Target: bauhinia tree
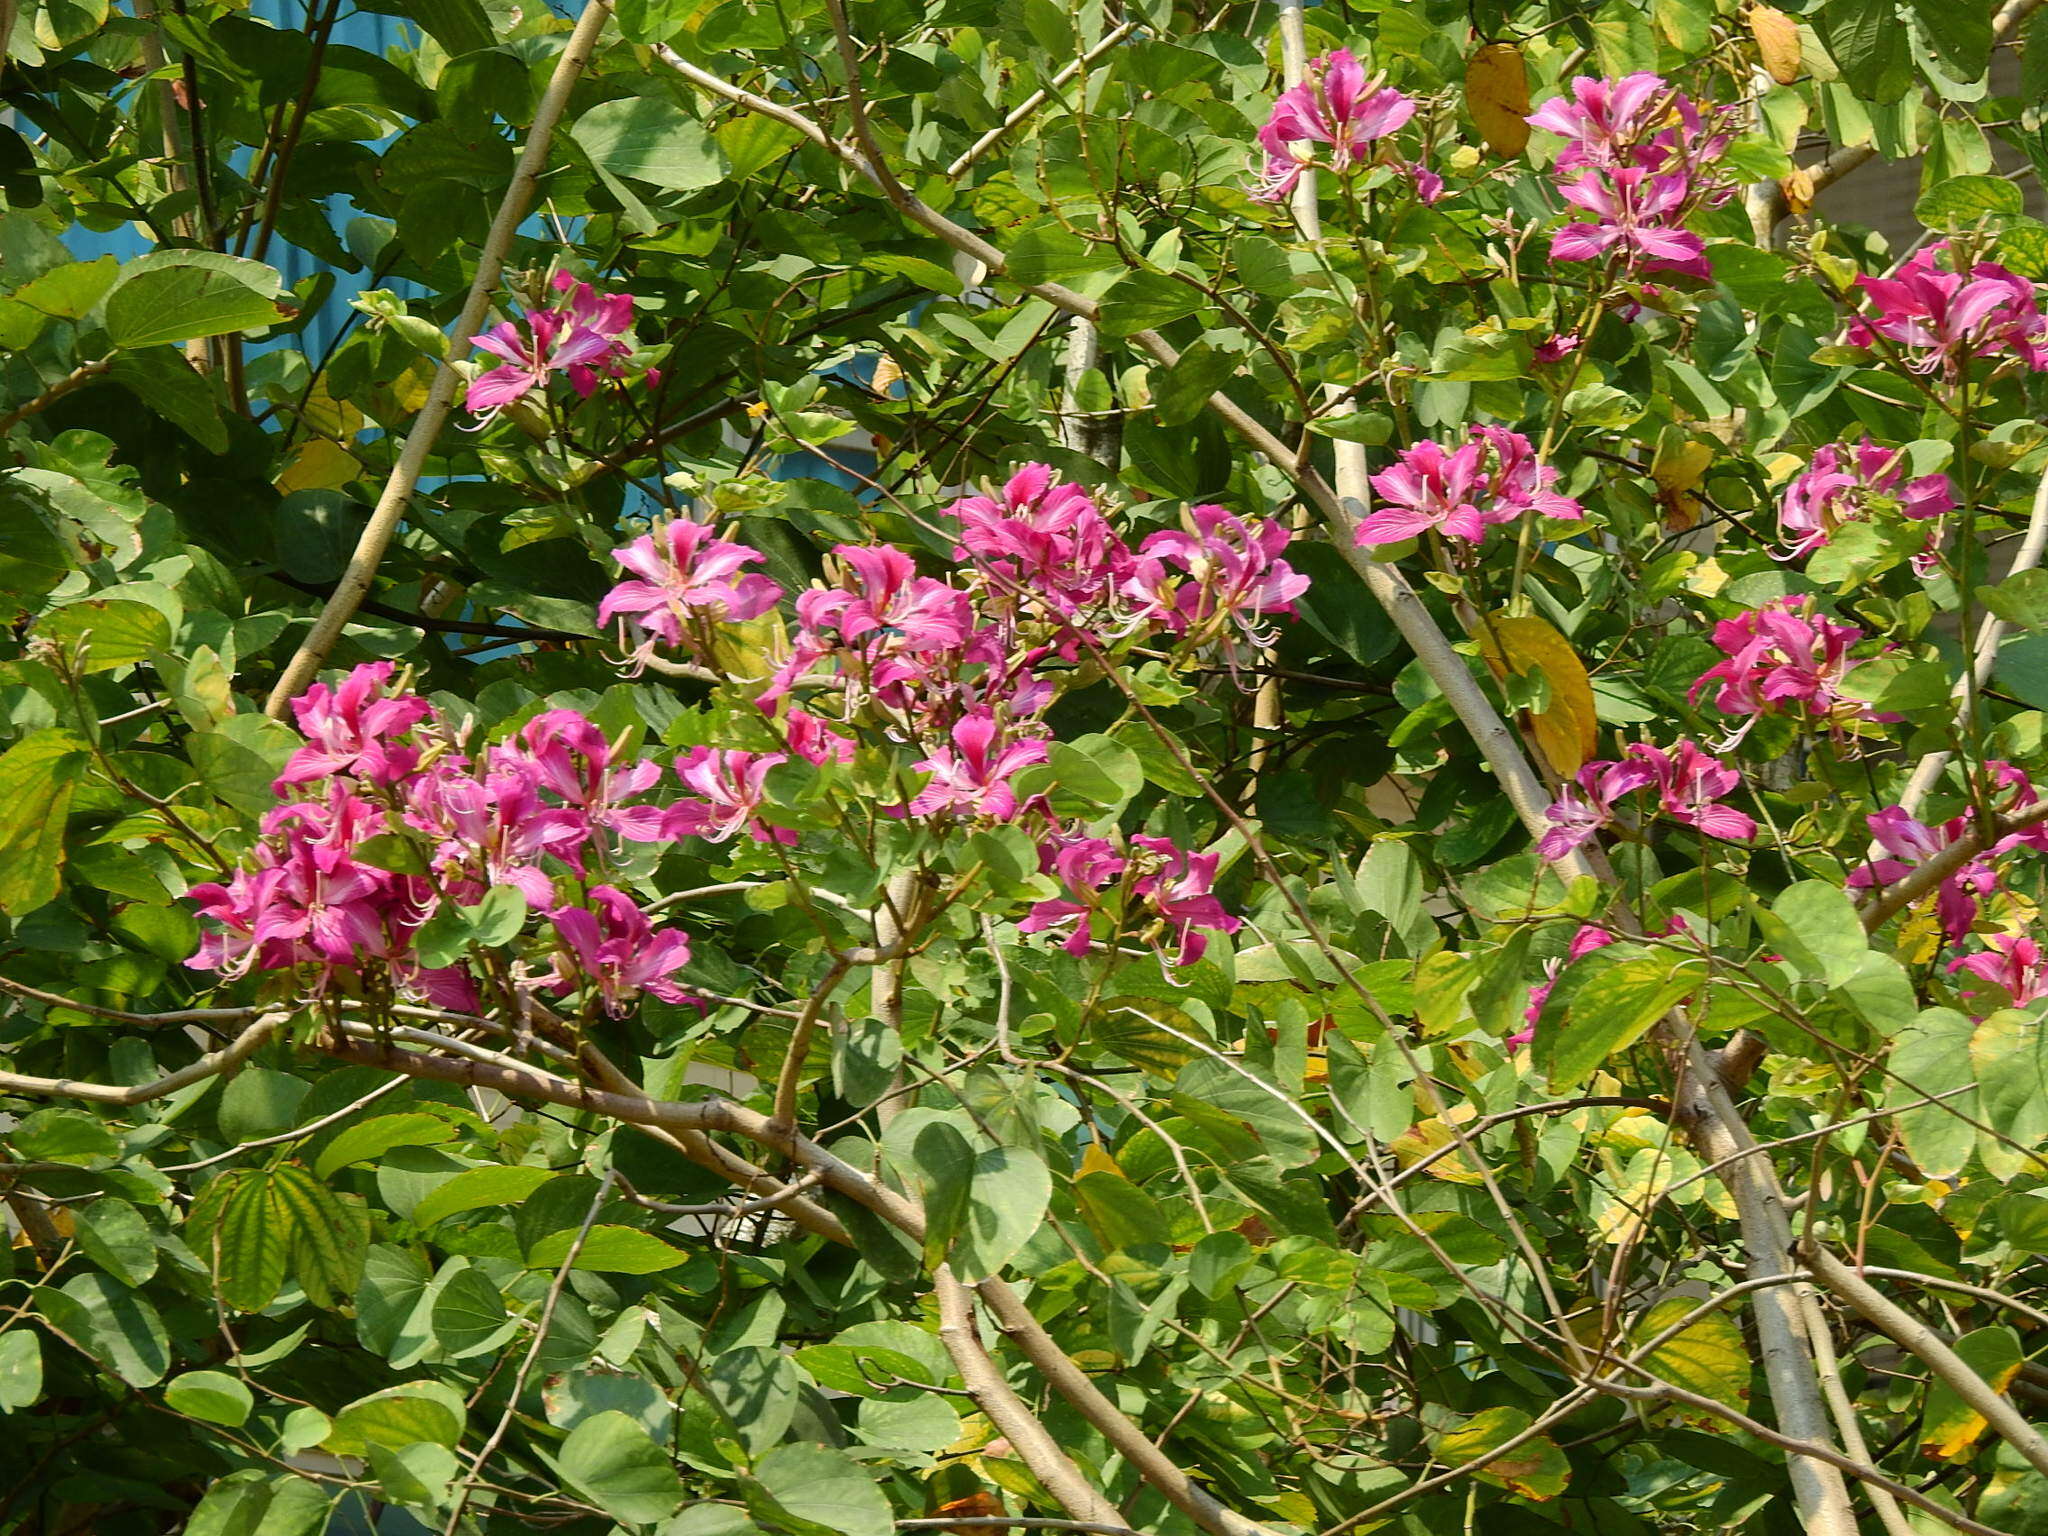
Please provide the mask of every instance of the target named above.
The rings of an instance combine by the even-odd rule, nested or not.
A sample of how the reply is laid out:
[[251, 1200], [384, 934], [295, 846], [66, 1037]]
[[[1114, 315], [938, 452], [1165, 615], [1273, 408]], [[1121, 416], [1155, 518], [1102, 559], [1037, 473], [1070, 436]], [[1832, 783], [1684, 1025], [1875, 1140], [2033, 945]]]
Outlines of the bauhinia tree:
[[[7, 6], [0, 163], [0, 608], [0, 1195], [0, 1531], [845, 1536], [1049, 1529], [1120, 1535], [2048, 1531], [2048, 961], [2038, 935], [2048, 837], [2048, 226], [2027, 214], [2047, 158], [2048, 12], [2035, 0], [1281, 1], [587, 0], [576, 15], [488, 0], [317, 1], [267, 22], [224, 0]], [[1880, 233], [1846, 221], [1855, 175], [1921, 175]]]

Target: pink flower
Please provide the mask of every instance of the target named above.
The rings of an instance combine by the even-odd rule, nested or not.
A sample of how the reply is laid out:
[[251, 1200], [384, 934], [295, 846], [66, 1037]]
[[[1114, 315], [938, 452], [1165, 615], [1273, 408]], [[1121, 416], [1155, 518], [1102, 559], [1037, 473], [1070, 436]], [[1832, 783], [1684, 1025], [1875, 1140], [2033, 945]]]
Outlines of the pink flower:
[[622, 1013], [632, 994], [643, 991], [670, 1003], [685, 1003], [690, 996], [667, 977], [690, 961], [688, 936], [674, 927], [656, 930], [633, 899], [614, 887], [601, 885], [590, 888], [587, 899], [596, 907], [565, 906], [549, 913], [560, 942], [553, 971], [539, 981], [564, 995], [582, 985], [594, 987], [608, 1013]]
[[604, 338], [608, 350], [595, 360], [597, 369], [583, 362], [569, 362], [564, 367], [577, 394], [586, 399], [594, 392], [599, 371], [613, 378], [623, 374], [622, 362], [633, 350], [627, 338], [633, 325], [634, 297], [626, 294], [602, 294], [559, 269], [551, 277], [551, 287], [568, 298], [560, 313], [574, 326]]
[[1858, 627], [1815, 615], [1811, 597], [1788, 597], [1716, 624], [1711, 637], [1726, 659], [1699, 677], [1688, 696], [1696, 702], [1703, 691], [1718, 683], [1713, 705], [1724, 714], [1756, 716], [1794, 708], [1819, 721], [1837, 717], [1873, 719], [1865, 706], [1843, 698], [1838, 687], [1849, 665], [1849, 649], [1865, 637]]
[[784, 719], [786, 739], [791, 752], [797, 757], [814, 764], [820, 764], [828, 760], [843, 764], [852, 763], [857, 745], [852, 739], [831, 729], [820, 718], [801, 709], [791, 708]]
[[1445, 195], [1445, 184], [1441, 175], [1419, 163], [1403, 164], [1400, 168], [1414, 183], [1417, 199], [1423, 206], [1432, 206]]
[[1936, 562], [1944, 531], [1942, 520], [1956, 505], [1948, 477], [1936, 473], [1908, 481], [1905, 451], [1884, 448], [1866, 436], [1851, 451], [1833, 443], [1816, 448], [1810, 466], [1787, 486], [1780, 505], [1780, 530], [1786, 542], [1786, 558], [1800, 558], [1827, 544], [1838, 529], [1849, 522], [1866, 520], [1882, 510], [1893, 509], [1909, 519], [1931, 522], [1925, 547], [1912, 563], [1925, 576]]
[[1340, 175], [1369, 159], [1369, 145], [1404, 126], [1415, 112], [1414, 100], [1388, 87], [1368, 92], [1364, 69], [1348, 50], [1336, 50], [1310, 64], [1306, 80], [1281, 94], [1256, 138], [1265, 154], [1265, 170], [1255, 194], [1261, 201], [1281, 202], [1291, 193], [1306, 169], [1317, 163], [1318, 145], [1328, 147], [1324, 163]]
[[1018, 802], [1008, 780], [1020, 768], [1047, 760], [1048, 746], [1041, 736], [1006, 742], [1004, 727], [988, 712], [977, 712], [958, 721], [951, 730], [952, 745], [932, 748], [930, 756], [913, 766], [932, 775], [929, 781], [908, 806], [909, 815], [922, 818], [944, 810], [1006, 822], [1017, 816]]
[[393, 785], [412, 772], [420, 758], [420, 744], [404, 738], [435, 713], [426, 700], [411, 694], [391, 696], [385, 690], [395, 668], [389, 660], [359, 665], [337, 689], [317, 681], [293, 702], [294, 717], [308, 744], [295, 752], [274, 785], [280, 795], [289, 786], [349, 772], [377, 785]]
[[1089, 916], [1103, 903], [1096, 898], [1101, 889], [1122, 878], [1128, 864], [1115, 845], [1102, 837], [1057, 830], [1040, 844], [1040, 872], [1054, 875], [1073, 896], [1038, 901], [1018, 926], [1020, 933], [1030, 934], [1072, 927], [1062, 945], [1070, 954], [1085, 955], [1091, 947]]
[[1532, 352], [1532, 363], [1541, 366], [1553, 365], [1578, 352], [1582, 345], [1582, 338], [1574, 333], [1561, 333], [1550, 336], [1536, 345]]
[[539, 786], [559, 797], [587, 827], [606, 827], [631, 842], [649, 842], [662, 838], [663, 813], [652, 805], [632, 803], [661, 781], [659, 764], [647, 759], [616, 763], [614, 749], [594, 722], [574, 710], [558, 709], [537, 715], [522, 728], [518, 746], [498, 749], [491, 758], [495, 768], [516, 765], [530, 770]]
[[669, 808], [664, 827], [665, 837], [697, 836], [715, 843], [728, 840], [744, 827], [756, 841], [793, 845], [799, 838], [793, 830], [774, 827], [760, 820], [757, 813], [766, 799], [765, 781], [772, 768], [788, 760], [784, 753], [763, 754], [699, 746], [676, 760], [675, 769], [683, 783], [703, 798], [679, 801]]
[[1310, 581], [1278, 557], [1293, 536], [1284, 524], [1239, 518], [1218, 505], [1198, 505], [1189, 510], [1198, 532], [1160, 531], [1145, 538], [1123, 591], [1141, 619], [1160, 624], [1175, 634], [1203, 639], [1232, 628], [1254, 643], [1264, 637], [1262, 617], [1293, 612], [1293, 601], [1307, 589]]
[[1626, 747], [1622, 761], [1587, 762], [1545, 814], [1551, 825], [1537, 845], [1540, 856], [1553, 862], [1592, 841], [1602, 829], [1613, 824], [1622, 798], [1655, 786], [1664, 815], [1722, 841], [1747, 842], [1755, 835], [1756, 823], [1748, 815], [1718, 802], [1741, 785], [1738, 772], [1689, 741], [1682, 741], [1669, 752], [1639, 742]]
[[1942, 269], [1937, 263], [1948, 253], [1946, 241], [1918, 250], [1891, 278], [1857, 277], [1873, 312], [1850, 321], [1847, 337], [1852, 344], [1870, 346], [1880, 337], [1894, 341], [1905, 353], [1908, 366], [1917, 373], [1957, 375], [1966, 359], [2011, 357], [2033, 371], [2048, 371], [2048, 318], [2041, 315], [2034, 284], [1994, 263], [1978, 263], [1967, 275]]
[[1568, 202], [1594, 215], [1596, 222], [1574, 222], [1561, 227], [1552, 238], [1551, 256], [1554, 261], [1592, 261], [1613, 252], [1629, 267], [1650, 271], [1671, 271], [1708, 280], [1711, 276], [1703, 238], [1678, 226], [1691, 197], [1691, 185], [1683, 175], [1654, 175], [1637, 167], [1603, 172], [1588, 172], [1559, 189]]
[[[1955, 817], [1938, 830], [1921, 823], [1896, 804], [1865, 818], [1876, 844], [1890, 857], [1869, 861], [1851, 871], [1847, 883], [1850, 889], [1883, 888], [1903, 879], [1911, 870], [1951, 845], [1969, 826], [1968, 816]], [[1968, 935], [1981, 909], [1981, 900], [1997, 891], [1997, 869], [1989, 854], [1979, 854], [1943, 881], [1935, 895], [1935, 912], [1949, 943], [1957, 943]], [[1990, 850], [1993, 854], [2004, 851], [2003, 846]]]
[[1131, 888], [1159, 920], [1176, 947], [1170, 964], [1185, 966], [1201, 959], [1208, 941], [1202, 930], [1230, 934], [1242, 927], [1241, 920], [1227, 914], [1212, 891], [1221, 856], [1186, 852], [1164, 838], [1139, 836], [1132, 839], [1131, 865], [1140, 872]]
[[1552, 98], [1526, 119], [1527, 123], [1568, 140], [1555, 161], [1558, 169], [1567, 171], [1583, 167], [1613, 168], [1628, 164], [1635, 145], [1647, 138], [1668, 106], [1669, 87], [1664, 79], [1652, 73], [1635, 73], [1617, 80], [1579, 76], [1570, 83], [1571, 96]]
[[[2029, 937], [2013, 934], [1992, 934], [1985, 939], [1988, 950], [1957, 959], [1949, 967], [1951, 972], [1961, 971], [1994, 985], [2012, 1006], [2020, 1007], [2048, 995], [2048, 960], [2038, 943]], [[1973, 1000], [1988, 995], [1980, 991], [1963, 991], [1963, 998]], [[1988, 994], [1996, 1001], [1999, 993]]]
[[702, 639], [704, 622], [744, 622], [770, 610], [781, 599], [784, 590], [770, 578], [743, 570], [765, 559], [761, 552], [715, 537], [710, 526], [686, 517], [668, 520], [613, 554], [615, 561], [640, 579], [623, 581], [608, 593], [597, 610], [600, 626], [623, 614], [649, 638], [641, 651], [650, 653], [657, 641], [674, 648]]
[[1132, 555], [1081, 486], [1053, 481], [1050, 467], [1032, 462], [1020, 468], [1004, 486], [1000, 501], [986, 496], [963, 498], [945, 510], [963, 526], [953, 554], [955, 560], [976, 559], [994, 580], [994, 596], [1003, 607], [1027, 601], [1041, 605], [1056, 619], [1071, 620], [1108, 602], [1132, 565]]
[[1559, 472], [1538, 462], [1527, 437], [1501, 427], [1482, 424], [1469, 429], [1467, 443], [1453, 451], [1427, 440], [1399, 453], [1396, 465], [1371, 477], [1383, 505], [1360, 521], [1353, 536], [1361, 547], [1401, 542], [1434, 528], [1446, 537], [1477, 544], [1488, 527], [1532, 514], [1571, 521], [1584, 517], [1581, 504], [1552, 490]]

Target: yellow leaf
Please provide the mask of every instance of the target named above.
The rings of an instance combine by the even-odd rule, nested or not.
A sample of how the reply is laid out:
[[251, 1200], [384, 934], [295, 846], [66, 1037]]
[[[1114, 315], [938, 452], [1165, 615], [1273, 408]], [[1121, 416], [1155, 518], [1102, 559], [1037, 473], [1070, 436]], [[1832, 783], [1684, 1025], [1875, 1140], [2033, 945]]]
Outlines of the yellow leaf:
[[[1930, 1385], [1921, 1427], [1922, 1452], [1938, 1459], [1953, 1460], [1966, 1459], [1987, 1426], [1986, 1420], [1954, 1394], [1953, 1390], [1938, 1381]], [[2023, 1360], [2019, 1338], [2010, 1327], [1997, 1326], [1974, 1330], [1954, 1340], [1954, 1352], [1995, 1391], [2003, 1393], [2019, 1373]]]
[[1091, 1140], [1085, 1149], [1078, 1170], [1078, 1176], [1101, 1172], [1123, 1177], [1122, 1170], [1115, 1158], [1099, 1140]]
[[[1546, 1500], [1559, 1496], [1568, 1484], [1570, 1469], [1562, 1450], [1546, 1435], [1537, 1435], [1485, 1464], [1475, 1474], [1480, 1480], [1508, 1489], [1530, 1500]], [[1434, 1448], [1438, 1458], [1452, 1467], [1474, 1462], [1531, 1428], [1532, 1416], [1522, 1409], [1502, 1406], [1489, 1408], [1471, 1417], [1461, 1426], [1436, 1437]]]
[[1714, 458], [1714, 443], [1690, 438], [1680, 428], [1668, 428], [1661, 434], [1650, 472], [1666, 510], [1666, 525], [1673, 531], [1683, 531], [1697, 525], [1701, 506], [1699, 498], [1693, 494]]
[[[1710, 1311], [1652, 1350], [1642, 1362], [1652, 1373], [1668, 1383], [1740, 1410], [1749, 1397], [1753, 1361], [1739, 1322], [1726, 1308]], [[1639, 1347], [1691, 1312], [1698, 1303], [1690, 1297], [1674, 1297], [1652, 1307], [1639, 1318], [1631, 1331], [1632, 1342]], [[1680, 1417], [1698, 1417], [1704, 1424], [1713, 1422], [1710, 1416], [1680, 1409]]]
[[1480, 622], [1477, 637], [1483, 655], [1497, 677], [1524, 676], [1540, 670], [1549, 685], [1549, 707], [1530, 715], [1533, 736], [1550, 768], [1561, 777], [1569, 777], [1594, 755], [1598, 747], [1598, 723], [1589, 675], [1568, 641], [1543, 619], [1533, 616], [1513, 617], [1501, 611]]
[[434, 378], [438, 370], [434, 363], [425, 359], [417, 359], [387, 385], [393, 402], [400, 412], [415, 413], [425, 405]]
[[[1432, 1118], [1417, 1123], [1389, 1144], [1389, 1150], [1404, 1169], [1456, 1142], [1453, 1131], [1440, 1119]], [[1426, 1169], [1431, 1176], [1451, 1183], [1475, 1185], [1484, 1183], [1484, 1175], [1468, 1161], [1463, 1150], [1455, 1150], [1439, 1156]]]
[[1784, 13], [1768, 5], [1756, 4], [1749, 8], [1746, 19], [1761, 62], [1776, 83], [1786, 85], [1796, 82], [1802, 75], [1801, 43], [1797, 23]]
[[1803, 168], [1794, 167], [1779, 183], [1786, 202], [1787, 210], [1795, 216], [1803, 216], [1811, 209], [1816, 193], [1816, 188], [1811, 174]]
[[1505, 159], [1520, 155], [1529, 140], [1531, 129], [1525, 120], [1530, 111], [1529, 89], [1521, 51], [1514, 44], [1498, 43], [1481, 47], [1468, 62], [1465, 79], [1466, 106], [1487, 147]]
[[361, 464], [337, 443], [318, 437], [302, 443], [294, 452], [290, 462], [274, 482], [276, 489], [285, 494], [303, 490], [337, 489], [360, 477]]
[[351, 438], [366, 426], [366, 419], [360, 411], [347, 402], [335, 400], [323, 382], [318, 382], [307, 394], [300, 418], [302, 427], [312, 434], [341, 441]]

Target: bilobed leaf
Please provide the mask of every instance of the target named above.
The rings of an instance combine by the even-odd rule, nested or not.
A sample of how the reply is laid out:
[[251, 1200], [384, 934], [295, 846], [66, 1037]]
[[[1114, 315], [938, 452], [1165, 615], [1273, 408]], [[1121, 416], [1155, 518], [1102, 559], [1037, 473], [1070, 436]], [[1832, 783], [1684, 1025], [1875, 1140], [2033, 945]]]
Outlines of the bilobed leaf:
[[273, 1202], [270, 1181], [264, 1172], [256, 1172], [240, 1177], [223, 1210], [213, 1236], [213, 1258], [220, 1298], [227, 1307], [254, 1312], [268, 1305], [284, 1282], [291, 1254], [291, 1228], [289, 1217]]
[[456, 1139], [457, 1129], [445, 1119], [419, 1111], [376, 1117], [345, 1128], [323, 1147], [314, 1165], [314, 1174], [324, 1180], [351, 1164], [376, 1160], [397, 1146], [434, 1146]]
[[[1533, 1500], [1548, 1500], [1561, 1494], [1568, 1485], [1570, 1468], [1563, 1453], [1549, 1436], [1540, 1434], [1484, 1463], [1475, 1474], [1479, 1479]], [[1452, 1467], [1475, 1463], [1528, 1430], [1534, 1419], [1523, 1409], [1502, 1406], [1483, 1410], [1455, 1429], [1435, 1437], [1434, 1448], [1438, 1458]]]
[[201, 250], [167, 249], [152, 252], [127, 263], [106, 301], [104, 313], [108, 336], [117, 347], [137, 348], [268, 327], [284, 318], [277, 303], [283, 285], [277, 271], [257, 262]]
[[1870, 947], [1851, 899], [1840, 887], [1825, 881], [1812, 880], [1796, 883], [1784, 891], [1769, 910], [1756, 913], [1760, 931], [1802, 977], [1841, 986], [1857, 974]]
[[969, 1209], [953, 1250], [953, 1266], [960, 1279], [972, 1281], [997, 1274], [1037, 1230], [1049, 1204], [1052, 1187], [1050, 1174], [1042, 1159], [1029, 1149], [1008, 1146], [985, 1149], [975, 1156]]
[[42, 729], [27, 735], [0, 757], [0, 909], [18, 917], [54, 899], [60, 889], [64, 857], [64, 831], [74, 790], [90, 759], [90, 748], [83, 738], [62, 729]]
[[436, 1288], [430, 1312], [430, 1325], [436, 1342], [449, 1359], [462, 1359], [498, 1348], [516, 1331], [498, 1286], [478, 1269], [466, 1266], [446, 1274]]
[[1510, 673], [1522, 677], [1540, 671], [1548, 685], [1549, 703], [1543, 710], [1531, 712], [1531, 724], [1538, 744], [1552, 769], [1562, 778], [1574, 774], [1598, 749], [1598, 719], [1589, 673], [1568, 640], [1543, 618], [1496, 613], [1481, 621], [1475, 635], [1483, 654], [1497, 677]]
[[1494, 43], [1478, 48], [1467, 63], [1465, 78], [1466, 107], [1487, 148], [1503, 158], [1514, 158], [1523, 152], [1532, 131], [1526, 120], [1531, 108], [1527, 73], [1520, 47], [1510, 43]]
[[[1958, 1460], [1968, 1457], [1988, 1423], [1943, 1382], [1931, 1382], [1921, 1425], [1921, 1448], [1926, 1455], [1945, 1460]], [[2010, 1327], [1992, 1326], [1965, 1333], [1955, 1340], [1951, 1349], [1995, 1392], [2004, 1392], [2016, 1378], [2024, 1361], [2024, 1350], [2018, 1336]]]
[[642, 181], [668, 191], [688, 191], [716, 185], [725, 178], [725, 159], [714, 136], [700, 123], [679, 111], [671, 100], [658, 95], [619, 98], [593, 107], [576, 122], [570, 134], [599, 168], [612, 175]]
[[164, 1399], [167, 1406], [177, 1412], [229, 1427], [238, 1427], [245, 1422], [253, 1408], [253, 1394], [241, 1378], [220, 1371], [203, 1370], [183, 1373], [164, 1387]]
[[755, 1469], [755, 1477], [778, 1505], [793, 1516], [847, 1536], [889, 1536], [894, 1524], [890, 1505], [870, 1473], [841, 1452], [820, 1445], [789, 1444], [779, 1446], [762, 1457]]
[[565, 1483], [615, 1519], [637, 1525], [651, 1524], [672, 1515], [683, 1500], [683, 1488], [665, 1450], [655, 1444], [642, 1426], [618, 1410], [605, 1410], [582, 1421], [570, 1433], [555, 1459]]

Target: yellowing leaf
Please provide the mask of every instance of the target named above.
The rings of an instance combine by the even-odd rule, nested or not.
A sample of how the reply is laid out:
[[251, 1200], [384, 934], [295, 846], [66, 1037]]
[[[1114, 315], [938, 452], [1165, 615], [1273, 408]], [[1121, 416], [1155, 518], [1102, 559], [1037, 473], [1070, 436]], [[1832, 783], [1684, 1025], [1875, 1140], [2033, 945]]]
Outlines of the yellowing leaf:
[[[1642, 1363], [1654, 1374], [1670, 1384], [1735, 1408], [1743, 1407], [1749, 1396], [1753, 1361], [1739, 1322], [1726, 1308], [1711, 1311], [1650, 1352]], [[1638, 1319], [1631, 1333], [1632, 1342], [1639, 1347], [1688, 1314], [1697, 1304], [1693, 1298], [1675, 1297], [1654, 1305]], [[1712, 1422], [1702, 1414], [1702, 1422]]]
[[[1561, 1449], [1546, 1435], [1537, 1435], [1481, 1467], [1475, 1474], [1481, 1480], [1539, 1502], [1562, 1494], [1569, 1480], [1569, 1465]], [[1494, 1407], [1473, 1416], [1460, 1427], [1437, 1436], [1434, 1448], [1438, 1459], [1453, 1467], [1471, 1464], [1529, 1429], [1533, 1417], [1520, 1408]]]
[[1532, 132], [1525, 119], [1530, 111], [1529, 89], [1521, 51], [1514, 44], [1498, 43], [1481, 47], [1468, 62], [1465, 80], [1466, 106], [1487, 147], [1505, 159], [1521, 155]]
[[358, 478], [362, 471], [360, 463], [337, 443], [323, 439], [311, 439], [299, 445], [285, 469], [274, 481], [277, 490], [286, 495], [296, 491], [338, 489]]
[[1122, 1177], [1123, 1171], [1114, 1157], [1099, 1140], [1091, 1140], [1085, 1149], [1076, 1176], [1083, 1176], [1093, 1173], [1107, 1173]]
[[[1987, 1426], [1986, 1420], [1961, 1400], [1950, 1388], [1937, 1381], [1930, 1386], [1921, 1428], [1921, 1444], [1924, 1454], [1944, 1460], [1965, 1459]], [[1960, 1336], [1953, 1345], [1956, 1354], [1995, 1391], [2003, 1393], [2018, 1374], [2023, 1358], [2019, 1338], [2009, 1327], [1987, 1327]]]
[[[1403, 1168], [1410, 1167], [1455, 1142], [1453, 1131], [1439, 1118], [1431, 1118], [1417, 1123], [1389, 1144], [1389, 1149]], [[1469, 1162], [1461, 1149], [1438, 1156], [1429, 1165], [1427, 1171], [1431, 1176], [1452, 1183], [1475, 1185], [1485, 1182], [1483, 1174]]]
[[1798, 80], [1802, 73], [1801, 43], [1797, 23], [1784, 13], [1768, 5], [1757, 4], [1749, 8], [1746, 19], [1761, 62], [1774, 81], [1781, 85], [1789, 85]]
[[1681, 429], [1669, 428], [1661, 435], [1650, 471], [1666, 510], [1666, 526], [1673, 531], [1683, 531], [1698, 524], [1701, 502], [1693, 493], [1714, 458], [1713, 444], [1687, 437]]
[[344, 401], [338, 401], [329, 393], [324, 383], [317, 383], [307, 394], [301, 414], [301, 424], [311, 434], [340, 441], [352, 437], [366, 426], [366, 419], [356, 407]]
[[1802, 216], [1811, 209], [1816, 193], [1815, 183], [1811, 174], [1803, 168], [1795, 167], [1780, 182], [1780, 189], [1785, 199], [1787, 210], [1795, 216]]
[[1482, 621], [1476, 635], [1483, 655], [1497, 677], [1526, 676], [1539, 670], [1547, 681], [1550, 698], [1548, 707], [1529, 716], [1534, 737], [1549, 767], [1560, 777], [1569, 777], [1594, 755], [1598, 747], [1598, 723], [1589, 675], [1568, 641], [1543, 618], [1497, 613]]

